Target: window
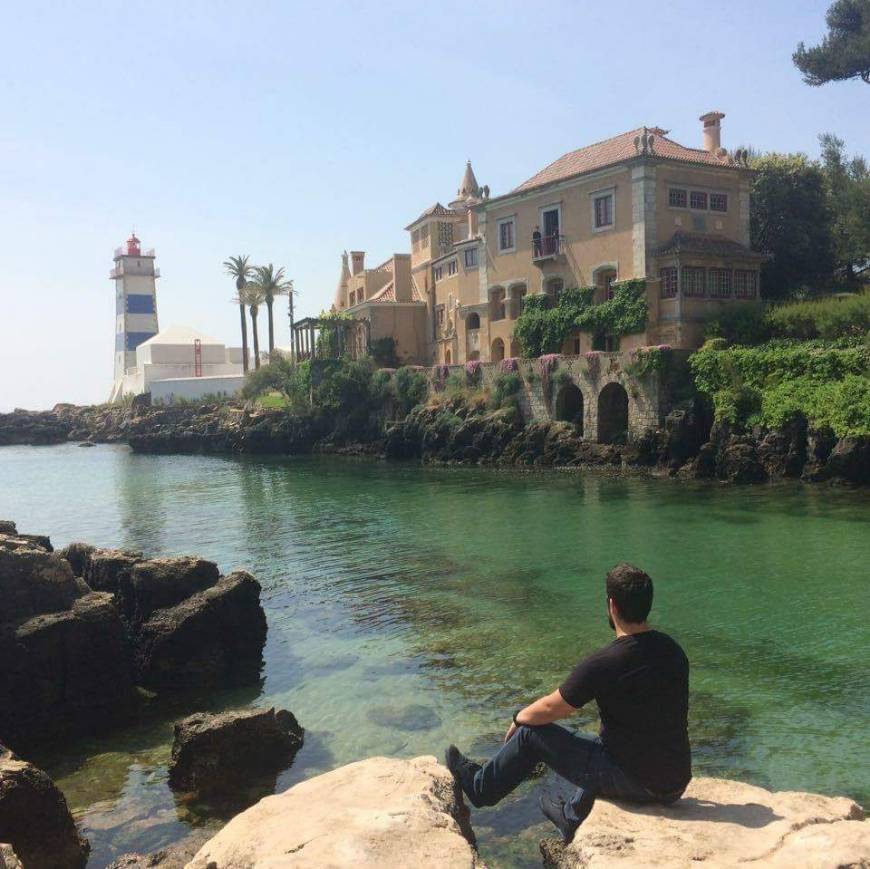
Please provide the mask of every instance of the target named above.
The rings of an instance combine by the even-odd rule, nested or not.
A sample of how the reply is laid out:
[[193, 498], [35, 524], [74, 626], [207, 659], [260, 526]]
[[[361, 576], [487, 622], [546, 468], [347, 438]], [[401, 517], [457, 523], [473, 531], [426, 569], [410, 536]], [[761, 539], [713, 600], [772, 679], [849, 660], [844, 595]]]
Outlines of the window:
[[730, 269], [712, 268], [708, 271], [709, 291], [709, 295], [713, 298], [730, 298], [732, 287], [732, 274]]
[[705, 291], [706, 269], [703, 267], [696, 267], [684, 266], [682, 270], [682, 287], [683, 295], [687, 297], [705, 297]]
[[420, 231], [415, 229], [412, 233], [412, 248], [415, 252], [419, 249], [420, 235]]
[[700, 191], [691, 191], [690, 196], [690, 207], [695, 210], [707, 210], [708, 206], [708, 196], [706, 192]]
[[443, 329], [445, 318], [445, 313], [444, 306], [442, 305], [437, 307], [436, 312], [436, 321], [439, 331]]
[[498, 224], [499, 234], [499, 251], [508, 251], [513, 250], [515, 246], [514, 239], [514, 222], [512, 218]]
[[420, 244], [421, 248], [427, 246], [429, 242], [429, 224], [423, 226], [420, 230]]
[[678, 272], [676, 267], [667, 267], [660, 270], [661, 288], [661, 298], [676, 298], [678, 290]]
[[575, 337], [573, 340], [573, 355], [580, 355], [581, 341], [579, 337]]
[[470, 248], [465, 250], [464, 255], [464, 260], [465, 268], [473, 268], [478, 266], [478, 252], [476, 248]]
[[728, 196], [724, 193], [712, 193], [710, 196], [710, 210], [718, 212], [727, 212], [728, 208]]
[[480, 327], [480, 317], [478, 313], [472, 313], [468, 315], [466, 322], [466, 330], [478, 330]]
[[448, 276], [455, 275], [458, 270], [457, 259], [451, 259], [447, 265], [447, 270]]
[[446, 222], [439, 222], [439, 245], [442, 253], [447, 253], [453, 244], [454, 237], [453, 234], [453, 224]]
[[563, 292], [564, 286], [564, 281], [559, 278], [554, 278], [547, 281], [545, 292], [552, 297], [554, 303], [558, 303], [559, 298]]
[[613, 193], [594, 197], [594, 227], [597, 229], [609, 227], [613, 225]]
[[735, 292], [735, 297], [742, 299], [754, 299], [757, 294], [758, 272], [750, 270], [741, 270], [737, 269], [734, 274]]
[[443, 266], [436, 266], [433, 270], [433, 277], [435, 281], [441, 280], [443, 276]]
[[673, 188], [669, 190], [669, 207], [686, 208], [687, 204], [687, 192], [685, 189]]

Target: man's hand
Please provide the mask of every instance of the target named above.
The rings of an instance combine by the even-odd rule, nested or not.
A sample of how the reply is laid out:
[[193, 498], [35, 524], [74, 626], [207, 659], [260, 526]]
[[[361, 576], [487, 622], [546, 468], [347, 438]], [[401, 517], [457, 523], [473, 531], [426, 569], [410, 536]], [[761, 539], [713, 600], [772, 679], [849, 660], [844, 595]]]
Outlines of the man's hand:
[[[520, 719], [520, 724], [532, 726], [540, 726], [572, 715], [577, 710], [565, 701], [558, 689], [550, 694], [540, 698], [530, 705], [518, 711], [517, 715]], [[517, 723], [512, 723], [505, 736], [505, 744], [517, 730]]]
[[505, 735], [504, 741], [506, 744], [515, 732], [516, 732], [517, 728], [516, 724], [512, 722]]

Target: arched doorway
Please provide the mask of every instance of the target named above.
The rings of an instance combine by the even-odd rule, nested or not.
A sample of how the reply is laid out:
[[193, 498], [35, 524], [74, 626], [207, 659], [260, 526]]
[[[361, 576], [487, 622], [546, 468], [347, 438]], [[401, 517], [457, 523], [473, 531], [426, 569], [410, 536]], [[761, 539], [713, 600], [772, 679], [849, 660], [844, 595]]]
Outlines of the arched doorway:
[[451, 351], [446, 349], [445, 354], [445, 364], [450, 365], [451, 363]]
[[475, 330], [480, 329], [480, 317], [478, 313], [474, 312], [469, 314], [466, 320], [466, 330]]
[[518, 340], [512, 337], [510, 341], [510, 356], [516, 358], [522, 356], [521, 346]]
[[497, 338], [492, 342], [490, 358], [490, 362], [501, 362], [505, 357], [505, 352], [504, 343], [501, 338]]
[[625, 443], [628, 431], [628, 396], [625, 389], [619, 383], [611, 382], [602, 389], [598, 397], [598, 443]]
[[569, 383], [563, 386], [558, 392], [556, 397], [555, 410], [556, 419], [574, 424], [578, 429], [580, 434], [583, 435], [583, 398], [581, 390], [574, 384]]

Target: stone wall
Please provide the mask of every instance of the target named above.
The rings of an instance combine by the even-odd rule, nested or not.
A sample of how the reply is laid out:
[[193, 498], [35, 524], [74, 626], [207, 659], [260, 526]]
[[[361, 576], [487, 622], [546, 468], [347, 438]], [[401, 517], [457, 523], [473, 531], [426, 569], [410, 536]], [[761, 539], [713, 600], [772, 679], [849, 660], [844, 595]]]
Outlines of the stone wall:
[[[535, 359], [516, 359], [518, 371], [524, 381], [520, 397], [520, 407], [527, 422], [543, 422], [565, 418], [565, 393], [571, 387], [576, 387], [582, 395], [582, 433], [584, 438], [591, 441], [608, 440], [608, 423], [613, 423], [613, 398], [627, 402], [627, 429], [629, 438], [637, 438], [647, 429], [660, 427], [672, 406], [669, 388], [663, 377], [657, 374], [639, 377], [627, 370], [633, 358], [628, 352], [600, 352], [593, 355], [559, 355], [546, 385], [539, 361]], [[486, 388], [492, 388], [497, 377], [503, 372], [502, 363], [480, 363], [481, 384]], [[465, 365], [447, 366], [451, 374], [455, 372], [465, 375]], [[430, 379], [435, 385], [439, 369], [429, 369]]]

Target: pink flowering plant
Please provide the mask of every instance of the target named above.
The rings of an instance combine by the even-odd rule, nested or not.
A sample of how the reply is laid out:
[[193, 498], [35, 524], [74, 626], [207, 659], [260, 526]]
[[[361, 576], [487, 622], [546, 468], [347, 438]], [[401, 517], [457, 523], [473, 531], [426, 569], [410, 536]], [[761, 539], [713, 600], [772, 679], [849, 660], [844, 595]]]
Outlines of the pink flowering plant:
[[519, 371], [518, 359], [515, 357], [510, 357], [502, 360], [500, 364], [500, 372], [507, 374]]
[[466, 378], [469, 386], [478, 386], [482, 375], [481, 364], [479, 360], [470, 360], [465, 363]]
[[551, 353], [542, 355], [538, 359], [538, 364], [541, 380], [542, 388], [545, 396], [549, 401], [552, 383], [551, 384], [552, 373], [556, 370], [559, 360], [559, 355]]

